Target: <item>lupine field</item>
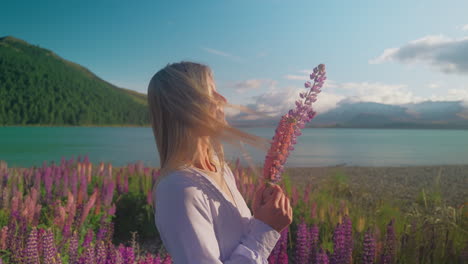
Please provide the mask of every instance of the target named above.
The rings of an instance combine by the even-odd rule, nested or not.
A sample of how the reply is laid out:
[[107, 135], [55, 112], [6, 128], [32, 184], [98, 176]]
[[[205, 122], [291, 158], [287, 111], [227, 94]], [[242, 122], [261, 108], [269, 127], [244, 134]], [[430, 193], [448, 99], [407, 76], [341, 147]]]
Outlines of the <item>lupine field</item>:
[[[92, 164], [87, 157], [63, 159], [57, 163], [44, 163], [41, 167], [25, 168], [9, 168], [5, 162], [0, 162], [0, 255], [2, 263], [117, 263], [147, 264], [172, 263], [171, 257], [159, 243], [157, 251], [142, 246], [144, 241], [158, 241], [158, 233], [154, 225], [151, 191], [152, 185], [159, 175], [157, 169], [144, 167], [141, 163], [132, 164], [119, 168], [113, 168], [111, 164]], [[294, 210], [294, 222], [285, 230], [269, 258], [269, 263], [288, 263], [339, 264], [360, 263], [364, 264], [379, 263], [468, 263], [468, 203], [453, 207], [445, 205], [436, 195], [423, 191], [420, 199], [414, 202], [412, 208], [401, 208], [390, 202], [364, 203], [348, 190], [342, 174], [330, 175], [330, 183], [323, 186], [296, 186], [286, 174], [281, 184], [291, 199]], [[253, 197], [257, 179], [248, 171], [234, 162], [230, 165], [235, 175], [238, 187], [249, 205]]]

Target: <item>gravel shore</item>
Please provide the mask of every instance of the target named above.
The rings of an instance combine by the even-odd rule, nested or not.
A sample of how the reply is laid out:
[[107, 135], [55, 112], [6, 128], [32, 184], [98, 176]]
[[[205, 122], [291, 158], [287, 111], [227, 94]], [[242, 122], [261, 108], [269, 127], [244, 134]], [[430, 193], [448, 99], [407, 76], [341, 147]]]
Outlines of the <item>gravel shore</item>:
[[442, 165], [440, 166], [389, 167], [353, 167], [349, 166], [323, 167], [291, 168], [287, 168], [286, 171], [291, 178], [292, 182], [296, 183], [300, 186], [310, 183], [319, 187], [326, 181], [332, 178], [338, 172], [342, 172], [346, 176], [350, 189], [357, 192], [367, 192], [376, 197], [376, 198], [414, 201], [423, 189], [427, 192], [434, 191], [438, 184], [443, 199], [448, 205], [455, 206], [460, 206], [468, 201], [468, 165]]

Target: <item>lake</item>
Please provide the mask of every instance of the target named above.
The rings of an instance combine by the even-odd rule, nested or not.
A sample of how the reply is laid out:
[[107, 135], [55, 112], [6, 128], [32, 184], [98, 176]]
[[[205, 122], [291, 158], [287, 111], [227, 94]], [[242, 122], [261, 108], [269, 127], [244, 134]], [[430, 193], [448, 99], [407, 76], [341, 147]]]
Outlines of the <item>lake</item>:
[[[462, 130], [427, 130], [393, 129], [314, 129], [305, 129], [286, 165], [290, 167], [318, 166], [332, 166], [342, 164], [358, 166], [400, 166], [468, 164], [468, 131]], [[0, 127], [0, 160], [6, 161], [10, 167], [20, 166], [25, 167], [42, 165], [43, 161], [60, 161], [61, 157], [69, 158], [87, 155], [92, 162], [110, 162], [115, 166], [121, 166], [141, 160], [146, 166], [158, 166], [159, 160], [151, 128], [119, 127]], [[269, 139], [273, 136], [274, 128], [241, 128], [246, 131]], [[257, 164], [262, 164], [264, 159], [263, 152], [247, 147], [252, 159]], [[226, 158], [231, 159], [241, 156], [241, 151], [226, 144]]]

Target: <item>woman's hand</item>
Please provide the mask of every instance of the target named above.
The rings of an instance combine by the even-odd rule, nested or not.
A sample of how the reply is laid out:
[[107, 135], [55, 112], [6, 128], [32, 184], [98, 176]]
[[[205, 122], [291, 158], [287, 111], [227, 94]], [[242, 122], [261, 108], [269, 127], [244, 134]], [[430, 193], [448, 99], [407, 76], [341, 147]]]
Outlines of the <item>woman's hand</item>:
[[[280, 186], [276, 185], [267, 188], [263, 183], [257, 190], [254, 199], [252, 209], [253, 207], [253, 214], [256, 219], [260, 220], [269, 225], [274, 229], [279, 232], [280, 232], [292, 223], [292, 208], [289, 200], [284, 193]], [[267, 189], [265, 192], [265, 187]]]

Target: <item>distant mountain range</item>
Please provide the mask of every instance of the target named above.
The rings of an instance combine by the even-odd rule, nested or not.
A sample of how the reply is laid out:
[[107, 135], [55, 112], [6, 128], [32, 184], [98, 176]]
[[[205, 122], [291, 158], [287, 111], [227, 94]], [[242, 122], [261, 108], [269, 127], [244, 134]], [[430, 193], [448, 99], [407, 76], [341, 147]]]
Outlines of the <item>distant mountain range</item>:
[[[464, 129], [468, 129], [468, 108], [463, 107], [462, 101], [447, 101], [441, 102], [427, 101], [419, 103], [400, 105], [391, 105], [369, 102], [345, 103], [340, 103], [338, 107], [322, 114], [320, 113], [311, 121], [308, 127], [325, 127], [348, 128], [441, 128]], [[229, 121], [237, 126], [274, 126], [278, 123], [278, 118], [274, 118], [262, 120], [243, 120], [240, 118], [235, 118], [227, 121]]]
[[[130, 90], [117, 87], [103, 80], [84, 67], [64, 59], [51, 51], [10, 36], [0, 38], [0, 125], [133, 125], [140, 126], [149, 124], [149, 114], [146, 95]], [[342, 102], [334, 109], [317, 115], [308, 126], [314, 127], [373, 128], [453, 128], [468, 129], [468, 110], [460, 101], [446, 102], [436, 102], [428, 101], [423, 103], [400, 105], [390, 105], [368, 102], [350, 103]], [[235, 126], [266, 126], [273, 127], [277, 125], [279, 117], [257, 120], [244, 120], [241, 115], [228, 118], [229, 122]]]

